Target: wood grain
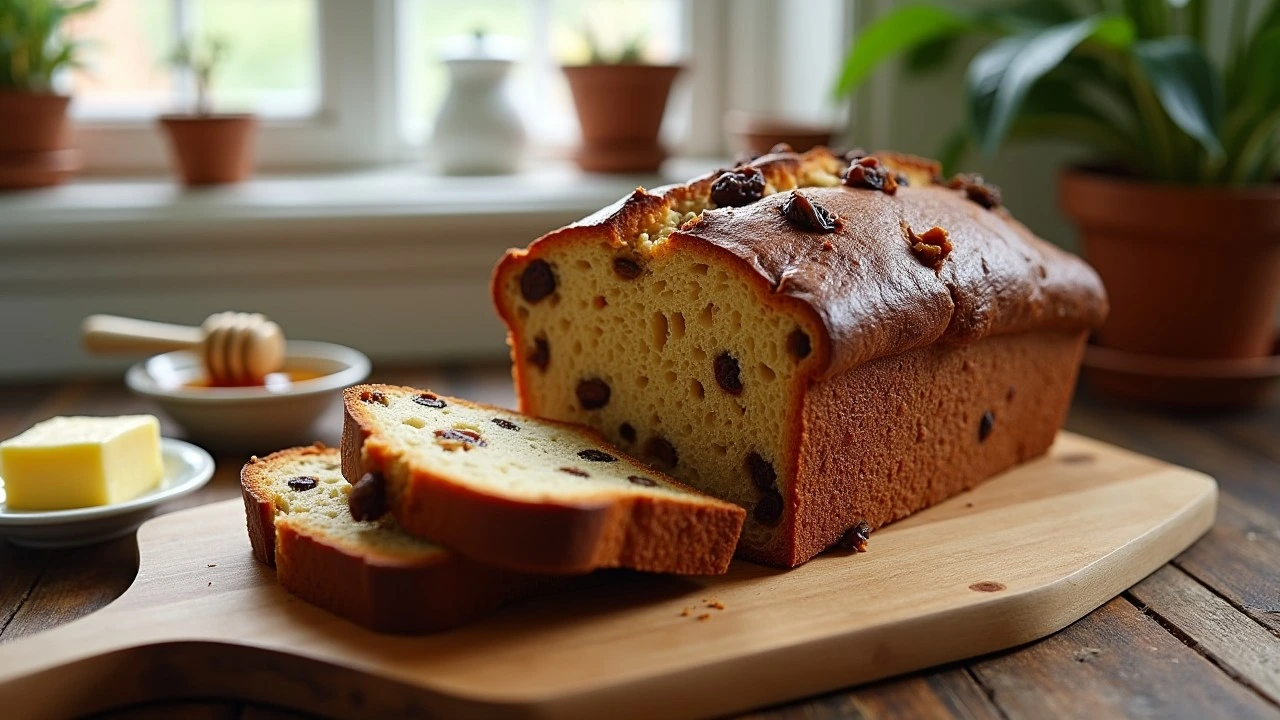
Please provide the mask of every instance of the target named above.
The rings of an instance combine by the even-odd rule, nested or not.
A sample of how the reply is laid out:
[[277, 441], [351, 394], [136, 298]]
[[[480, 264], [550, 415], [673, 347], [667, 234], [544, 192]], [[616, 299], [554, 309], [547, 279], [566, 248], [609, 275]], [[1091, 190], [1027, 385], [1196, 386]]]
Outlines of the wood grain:
[[1167, 566], [1154, 573], [1129, 591], [1129, 595], [1141, 603], [1141, 609], [1186, 638], [1197, 638], [1195, 648], [1234, 677], [1240, 679], [1280, 708], [1280, 640], [1257, 623], [1242, 615], [1227, 602], [1175, 567]]
[[1176, 564], [1189, 574], [1212, 587], [1235, 606], [1280, 637], [1280, 518], [1245, 503], [1231, 496], [1222, 498], [1217, 524], [1204, 539], [1176, 559]]
[[[17, 717], [50, 717], [92, 710], [92, 702], [126, 703], [150, 697], [228, 696], [347, 716], [434, 714], [594, 717], [706, 716], [768, 704], [1021, 644], [1062, 628], [1154, 570], [1200, 535], [1212, 522], [1216, 488], [1206, 476], [1066, 434], [1049, 457], [1022, 466], [964, 495], [878, 532], [867, 555], [829, 554], [787, 573], [739, 562], [725, 577], [686, 579], [631, 574], [608, 585], [530, 600], [464, 629], [425, 638], [401, 638], [371, 634], [287, 595], [250, 556], [239, 503], [221, 503], [158, 518], [138, 532], [143, 555], [137, 582], [113, 605], [88, 618], [0, 648], [0, 706], [17, 709]], [[966, 708], [988, 711], [973, 687], [952, 682], [940, 686], [933, 709]], [[680, 611], [705, 605], [710, 597], [726, 606], [703, 621]], [[889, 711], [895, 692], [864, 698], [868, 712]], [[1166, 641], [1196, 656], [1165, 632]]]
[[1223, 673], [1215, 671], [1210, 662], [1172, 636], [1125, 599], [1118, 598], [1051, 638], [1017, 652], [974, 664], [973, 671], [1010, 720], [1126, 718], [1165, 718], [1176, 717], [1249, 719], [1278, 717], [1276, 708]]

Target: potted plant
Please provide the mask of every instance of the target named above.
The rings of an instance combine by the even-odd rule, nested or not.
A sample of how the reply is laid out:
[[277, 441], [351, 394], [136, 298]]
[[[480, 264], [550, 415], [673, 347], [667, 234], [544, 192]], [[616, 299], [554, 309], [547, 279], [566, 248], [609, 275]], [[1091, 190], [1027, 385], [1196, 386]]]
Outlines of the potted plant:
[[[978, 36], [986, 43], [967, 65], [966, 122], [947, 155], [952, 162], [969, 144], [991, 154], [1009, 139], [1066, 137], [1093, 151], [1094, 162], [1066, 169], [1061, 175], [1059, 202], [1080, 229], [1084, 254], [1102, 276], [1112, 303], [1110, 318], [1094, 339], [1135, 377], [1157, 373], [1174, 376], [1249, 374], [1268, 362], [1266, 373], [1277, 374], [1272, 356], [1275, 340], [1274, 314], [1280, 295], [1280, 86], [1280, 2], [1272, 2], [1251, 30], [1245, 1], [1231, 5], [1229, 56], [1217, 65], [1206, 52], [1209, 0], [1094, 0], [1078, 3], [1043, 1], [967, 12], [922, 5], [905, 6], [883, 15], [860, 33], [847, 57], [837, 92], [851, 93], [882, 60], [907, 52], [914, 68], [937, 66], [964, 37]], [[1179, 384], [1171, 382], [1161, 392], [1177, 394]]]
[[195, 106], [190, 114], [170, 114], [161, 116], [160, 123], [167, 135], [177, 170], [184, 184], [190, 186], [235, 183], [245, 180], [252, 174], [254, 142], [258, 118], [249, 114], [218, 114], [213, 112], [210, 94], [213, 77], [229, 51], [226, 42], [219, 38], [210, 38], [198, 45], [189, 39], [181, 42], [168, 59], [175, 68], [190, 74], [196, 87]]
[[582, 144], [574, 159], [584, 170], [602, 172], [655, 172], [666, 157], [666, 152], [659, 142], [659, 134], [670, 90], [681, 66], [644, 63], [642, 38], [629, 40], [617, 55], [610, 56], [603, 52], [594, 34], [588, 31], [584, 33], [590, 54], [588, 64], [563, 66], [568, 81], [582, 130]]
[[55, 185], [64, 181], [78, 166], [77, 153], [68, 147], [66, 113], [70, 98], [55, 92], [53, 85], [56, 75], [63, 70], [77, 65], [82, 44], [66, 36], [65, 25], [67, 19], [87, 12], [96, 6], [96, 1], [70, 3], [57, 0], [11, 0], [0, 3], [0, 118], [4, 127], [0, 134], [0, 189], [32, 188]]

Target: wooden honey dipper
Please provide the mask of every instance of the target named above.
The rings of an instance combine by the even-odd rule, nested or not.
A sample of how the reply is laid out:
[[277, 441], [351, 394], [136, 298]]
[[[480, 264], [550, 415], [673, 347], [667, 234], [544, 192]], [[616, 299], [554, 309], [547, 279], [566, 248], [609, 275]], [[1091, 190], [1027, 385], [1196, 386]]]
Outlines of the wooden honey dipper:
[[262, 384], [266, 375], [282, 369], [285, 353], [284, 336], [279, 326], [260, 313], [223, 312], [209, 316], [198, 328], [108, 315], [92, 315], [85, 319], [80, 330], [85, 348], [94, 353], [154, 353], [185, 349], [195, 349], [202, 357], [211, 384]]

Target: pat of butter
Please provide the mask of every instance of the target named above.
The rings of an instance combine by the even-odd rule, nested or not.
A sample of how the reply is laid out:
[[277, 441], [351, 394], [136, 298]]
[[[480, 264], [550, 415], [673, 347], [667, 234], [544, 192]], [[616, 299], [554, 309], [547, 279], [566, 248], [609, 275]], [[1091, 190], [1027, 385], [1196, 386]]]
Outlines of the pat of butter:
[[0, 444], [0, 476], [4, 481], [8, 508], [16, 510], [54, 510], [111, 504], [131, 499], [157, 486], [164, 475], [160, 450], [158, 420], [149, 415], [114, 417], [56, 417], [37, 424], [25, 432]]

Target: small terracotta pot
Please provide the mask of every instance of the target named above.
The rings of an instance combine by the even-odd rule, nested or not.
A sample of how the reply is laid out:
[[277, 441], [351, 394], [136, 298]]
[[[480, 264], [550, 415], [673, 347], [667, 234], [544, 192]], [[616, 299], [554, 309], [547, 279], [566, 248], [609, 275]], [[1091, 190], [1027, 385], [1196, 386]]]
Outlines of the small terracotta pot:
[[1241, 189], [1161, 185], [1130, 180], [1087, 170], [1067, 170], [1060, 179], [1061, 206], [1080, 228], [1085, 256], [1101, 276], [1110, 298], [1111, 312], [1095, 341], [1106, 347], [1153, 356], [1196, 358], [1256, 358], [1269, 356], [1276, 336], [1274, 316], [1280, 296], [1280, 185]]
[[776, 117], [732, 110], [725, 116], [725, 128], [735, 139], [738, 150], [755, 155], [765, 154], [778, 144], [788, 144], [795, 152], [803, 152], [818, 146], [830, 146], [835, 129], [828, 125], [798, 122]]
[[168, 135], [173, 161], [184, 184], [190, 186], [237, 183], [251, 177], [254, 161], [254, 143], [258, 121], [254, 115], [238, 115], [165, 115], [160, 118], [160, 123]]
[[78, 152], [67, 147], [68, 136], [66, 114], [70, 98], [56, 94], [2, 90], [0, 96], [0, 122], [4, 129], [0, 133], [0, 189], [16, 189], [52, 186], [64, 182], [79, 166]]
[[583, 143], [576, 156], [577, 163], [585, 170], [600, 172], [655, 172], [667, 155], [658, 138], [670, 90], [682, 67], [677, 65], [653, 65], [622, 64], [569, 66], [563, 68], [569, 83], [582, 130]]

